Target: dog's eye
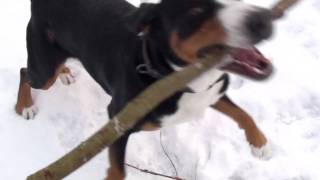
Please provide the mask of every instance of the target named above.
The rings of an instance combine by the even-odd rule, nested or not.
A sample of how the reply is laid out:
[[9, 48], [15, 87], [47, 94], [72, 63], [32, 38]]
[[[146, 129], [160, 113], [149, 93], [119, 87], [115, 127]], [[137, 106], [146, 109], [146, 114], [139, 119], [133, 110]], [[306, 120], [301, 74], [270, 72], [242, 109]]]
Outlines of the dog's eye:
[[201, 14], [205, 12], [204, 8], [198, 7], [191, 9], [189, 12], [191, 15], [196, 16]]

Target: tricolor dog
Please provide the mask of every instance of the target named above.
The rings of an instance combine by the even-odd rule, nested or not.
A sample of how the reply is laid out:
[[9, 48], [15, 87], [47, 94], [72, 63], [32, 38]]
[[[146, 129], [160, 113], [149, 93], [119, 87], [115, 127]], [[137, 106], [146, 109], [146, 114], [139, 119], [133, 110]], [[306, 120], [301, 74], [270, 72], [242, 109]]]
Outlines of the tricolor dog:
[[218, 65], [191, 83], [182, 91], [176, 93], [161, 104], [149, 114], [140, 120], [138, 124], [110, 147], [110, 167], [108, 171], [108, 180], [121, 180], [125, 178], [124, 165], [126, 144], [130, 134], [142, 130], [155, 130], [163, 127], [198, 118], [203, 114], [206, 108], [210, 107], [232, 118], [243, 129], [255, 155], [262, 157], [269, 155], [268, 141], [264, 135], [257, 127], [251, 117], [231, 101], [225, 93], [229, 83], [227, 72], [238, 74], [252, 79], [261, 80], [266, 79], [272, 72], [272, 64], [253, 46], [272, 35], [272, 20], [270, 11], [265, 9], [234, 0], [163, 0], [159, 3], [144, 3], [138, 9], [124, 0], [32, 0], [31, 6], [32, 14], [27, 29], [27, 40], [28, 62], [27, 68], [21, 68], [21, 79], [16, 107], [16, 112], [27, 119], [33, 118], [37, 112], [30, 93], [30, 88], [41, 89], [48, 89], [55, 82], [58, 77], [66, 84], [74, 83], [74, 79], [69, 69], [63, 65], [68, 57], [77, 57], [89, 73], [103, 88], [112, 98], [108, 108], [109, 117], [114, 117], [129, 101], [155, 81], [189, 64], [196, 63], [202, 57], [214, 52], [215, 48], [225, 45], [233, 47], [233, 51], [218, 63]]

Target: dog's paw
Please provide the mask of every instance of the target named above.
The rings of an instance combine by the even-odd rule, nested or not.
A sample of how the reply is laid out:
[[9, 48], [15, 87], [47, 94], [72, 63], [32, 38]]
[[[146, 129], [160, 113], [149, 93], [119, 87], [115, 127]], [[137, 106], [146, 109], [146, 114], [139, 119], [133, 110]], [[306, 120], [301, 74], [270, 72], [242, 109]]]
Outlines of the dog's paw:
[[23, 118], [25, 118], [27, 120], [34, 119], [37, 113], [38, 113], [38, 109], [37, 107], [33, 105], [34, 106], [28, 107], [30, 108], [25, 108], [22, 110], [22, 114], [21, 114]]
[[69, 85], [75, 83], [76, 81], [75, 76], [70, 73], [61, 73], [59, 76], [59, 77], [61, 81], [64, 85]]
[[263, 160], [267, 160], [271, 159], [272, 155], [272, 151], [271, 146], [269, 143], [267, 143], [261, 147], [256, 147], [252, 145], [251, 146], [251, 150], [253, 155], [258, 158]]

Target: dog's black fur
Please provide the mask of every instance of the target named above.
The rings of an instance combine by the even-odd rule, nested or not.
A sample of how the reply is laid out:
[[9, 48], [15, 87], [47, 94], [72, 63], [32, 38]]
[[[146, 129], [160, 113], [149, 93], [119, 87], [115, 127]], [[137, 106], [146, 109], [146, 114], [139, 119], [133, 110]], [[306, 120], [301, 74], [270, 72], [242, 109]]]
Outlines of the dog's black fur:
[[[143, 55], [143, 42], [147, 43], [147, 53], [150, 57], [152, 66], [162, 77], [174, 71], [170, 65], [183, 66], [187, 64], [185, 60], [178, 57], [173, 51], [169, 44], [169, 37], [174, 30], [180, 38], [185, 39], [198, 30], [205, 21], [212, 17], [221, 6], [211, 0], [164, 0], [158, 4], [142, 4], [139, 9], [123, 0], [32, 0], [32, 16], [28, 25], [27, 34], [28, 66], [27, 72], [29, 85], [34, 88], [42, 88], [50, 78], [54, 76], [58, 67], [65, 62], [68, 57], [77, 57], [89, 73], [103, 88], [113, 98], [107, 110], [111, 118], [115, 115], [135, 96], [159, 78], [148, 74], [139, 73], [136, 67], [145, 62]], [[138, 131], [145, 122], [151, 122], [155, 126], [160, 126], [159, 118], [165, 115], [174, 113], [177, 109], [177, 102], [184, 92], [177, 93], [157, 107], [154, 111], [141, 120], [135, 127], [113, 145], [113, 150], [118, 167], [123, 172], [125, 148], [130, 133]], [[221, 93], [226, 90], [228, 79], [225, 74], [221, 80], [226, 82]], [[201, 7], [203, 11], [192, 10], [196, 7]], [[143, 37], [137, 35], [144, 31]]]

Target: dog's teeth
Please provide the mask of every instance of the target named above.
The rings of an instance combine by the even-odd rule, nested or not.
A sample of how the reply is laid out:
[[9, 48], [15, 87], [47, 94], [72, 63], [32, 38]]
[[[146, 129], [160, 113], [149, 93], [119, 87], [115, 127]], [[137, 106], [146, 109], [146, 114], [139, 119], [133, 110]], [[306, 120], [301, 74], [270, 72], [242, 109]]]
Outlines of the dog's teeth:
[[265, 73], [261, 70], [257, 68], [253, 68], [253, 71], [259, 74], [263, 74]]
[[263, 71], [257, 67], [255, 67], [255, 66], [245, 62], [236, 60], [235, 62], [238, 64], [243, 65], [241, 66], [245, 66], [250, 69], [251, 69], [256, 73], [260, 74], [264, 74], [264, 71]]

